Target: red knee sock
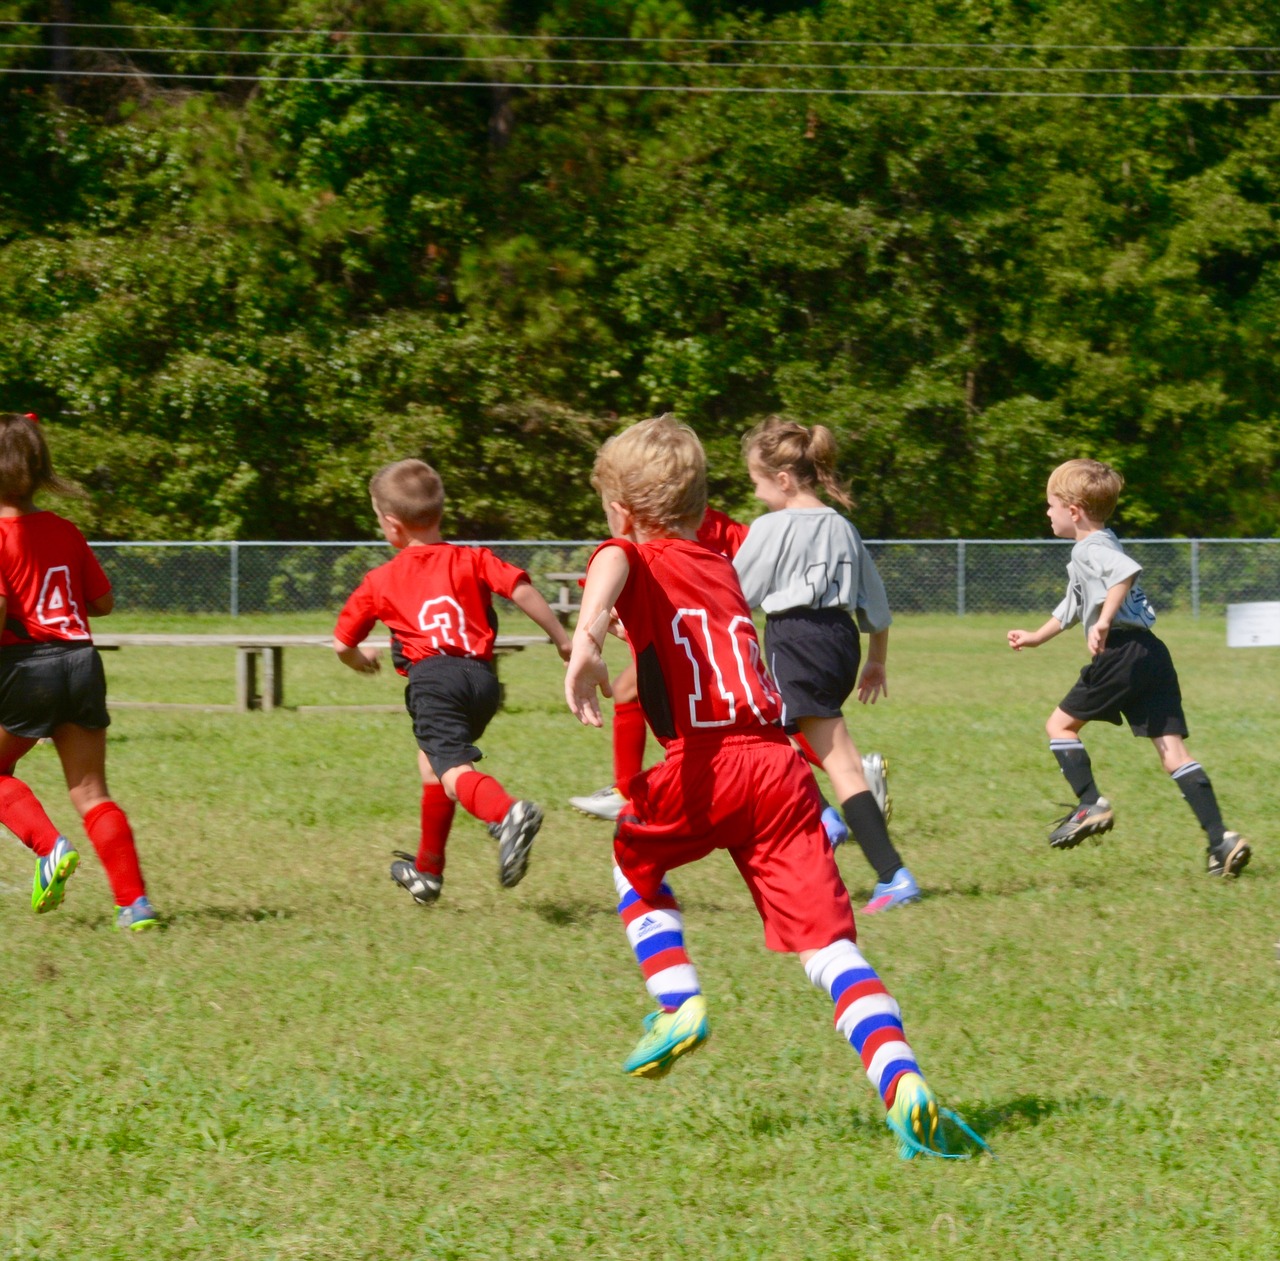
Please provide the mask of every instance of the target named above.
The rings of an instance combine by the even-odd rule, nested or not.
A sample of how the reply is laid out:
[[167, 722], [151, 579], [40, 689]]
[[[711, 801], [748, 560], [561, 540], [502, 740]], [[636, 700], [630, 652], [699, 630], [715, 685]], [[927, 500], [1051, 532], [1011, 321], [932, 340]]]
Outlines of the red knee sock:
[[820, 768], [823, 764], [803, 734], [796, 732], [790, 736], [796, 742], [804, 756], [811, 765]]
[[630, 780], [642, 772], [647, 730], [643, 708], [638, 701], [615, 704], [613, 714], [613, 745], [614, 785], [625, 794]]
[[39, 857], [49, 855], [60, 834], [27, 784], [11, 775], [0, 776], [0, 822], [12, 832]]
[[455, 785], [458, 803], [473, 816], [486, 823], [499, 823], [515, 801], [495, 778], [476, 771], [468, 771], [460, 775]]
[[91, 841], [106, 871], [116, 905], [121, 907], [130, 905], [146, 892], [133, 835], [126, 815], [116, 803], [108, 800], [93, 808], [84, 817], [84, 825]]
[[420, 842], [415, 865], [418, 871], [438, 876], [443, 876], [445, 861], [445, 849], [456, 806], [439, 783], [423, 784], [421, 807], [421, 823]]

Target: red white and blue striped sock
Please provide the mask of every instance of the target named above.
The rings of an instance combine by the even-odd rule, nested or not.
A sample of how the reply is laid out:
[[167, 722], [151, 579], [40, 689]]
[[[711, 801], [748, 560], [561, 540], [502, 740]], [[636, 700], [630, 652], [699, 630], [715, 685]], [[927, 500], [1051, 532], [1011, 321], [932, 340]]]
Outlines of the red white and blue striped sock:
[[650, 901], [644, 900], [627, 881], [620, 868], [614, 866], [614, 881], [620, 900], [618, 908], [630, 944], [644, 975], [647, 990], [664, 1011], [675, 1011], [689, 998], [700, 993], [697, 974], [685, 949], [682, 917], [674, 893], [664, 881], [658, 895]]
[[817, 952], [805, 965], [806, 973], [813, 984], [827, 992], [835, 1005], [835, 1027], [860, 1055], [869, 1078], [888, 1108], [892, 1108], [898, 1081], [905, 1072], [920, 1073], [913, 1051], [906, 1040], [899, 1007], [853, 941], [842, 939]]

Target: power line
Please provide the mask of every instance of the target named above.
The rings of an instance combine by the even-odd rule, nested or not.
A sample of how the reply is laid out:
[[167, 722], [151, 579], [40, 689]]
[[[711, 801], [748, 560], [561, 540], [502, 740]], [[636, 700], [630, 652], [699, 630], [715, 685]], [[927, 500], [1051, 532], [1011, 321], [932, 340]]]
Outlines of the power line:
[[[1206, 76], [1233, 77], [1280, 77], [1280, 69], [1234, 68], [1071, 67], [969, 65], [965, 66], [854, 62], [749, 62], [673, 61], [645, 59], [599, 59], [468, 55], [464, 54], [390, 54], [374, 52], [322, 52], [283, 50], [254, 50], [87, 45], [64, 45], [61, 50], [68, 53], [160, 54], [223, 57], [314, 59], [337, 61], [392, 61], [396, 62], [512, 64], [546, 67], [571, 66], [631, 68], [745, 70], [860, 71], [879, 73], [989, 73], [996, 74]], [[48, 44], [0, 43], [0, 50], [48, 51]]]
[[189, 31], [203, 33], [321, 36], [336, 38], [358, 37], [437, 40], [511, 41], [515, 42], [762, 46], [1017, 50], [1026, 51], [1171, 52], [1188, 53], [1213, 52], [1280, 53], [1280, 46], [1250, 45], [1166, 45], [893, 41], [875, 40], [743, 39], [736, 37], [662, 37], [517, 34], [486, 32], [430, 32], [331, 30], [296, 28], [256, 28], [212, 26], [0, 20], [0, 27], [59, 27], [64, 29]]
[[559, 83], [452, 80], [389, 79], [358, 77], [267, 76], [232, 74], [202, 74], [182, 72], [144, 72], [136, 70], [61, 70], [0, 67], [0, 74], [72, 78], [167, 79], [224, 82], [275, 83], [302, 83], [333, 86], [370, 86], [525, 89], [531, 91], [603, 91], [692, 94], [800, 95], [846, 97], [944, 97], [1085, 99], [1140, 101], [1174, 100], [1265, 102], [1280, 100], [1280, 94], [1157, 92], [1148, 93], [1020, 90], [784, 87], [758, 87], [738, 85], [653, 85], [605, 83]]

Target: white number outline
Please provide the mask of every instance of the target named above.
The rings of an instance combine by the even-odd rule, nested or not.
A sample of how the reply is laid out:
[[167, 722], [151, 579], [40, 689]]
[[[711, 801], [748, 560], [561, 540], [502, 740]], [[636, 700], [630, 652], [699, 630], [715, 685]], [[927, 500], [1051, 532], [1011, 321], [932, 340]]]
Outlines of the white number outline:
[[[72, 590], [69, 566], [60, 565], [49, 568], [44, 575], [36, 608], [36, 616], [41, 625], [50, 626], [61, 625], [66, 638], [89, 639], [89, 631], [76, 603]], [[46, 610], [46, 604], [56, 575], [62, 575], [68, 611], [50, 614]]]
[[[674, 641], [684, 648], [693, 672], [693, 691], [689, 697], [689, 718], [694, 728], [711, 728], [733, 725], [737, 717], [737, 698], [725, 688], [723, 675], [711, 639], [707, 609], [684, 608], [677, 611], [671, 625]], [[688, 619], [700, 625], [702, 644], [721, 698], [727, 704], [729, 716], [725, 719], [703, 720], [697, 717], [697, 706], [704, 698], [702, 672], [689, 638], [681, 633], [681, 623]], [[762, 725], [769, 725], [756, 703], [741, 648], [742, 637], [738, 632], [743, 625], [755, 628], [749, 616], [737, 615], [730, 622], [726, 630], [733, 649], [743, 690], [753, 714]], [[752, 667], [766, 697], [773, 691], [761, 667], [758, 641], [753, 634], [749, 641], [752, 646], [749, 654]]]
[[[420, 609], [418, 617], [419, 628], [431, 638], [432, 648], [441, 649], [441, 636], [449, 647], [459, 647], [451, 634], [456, 629], [461, 638], [461, 646], [465, 655], [474, 656], [467, 631], [465, 613], [456, 600], [448, 596], [438, 596], [425, 601]], [[428, 624], [428, 611], [437, 606], [443, 606], [433, 622]], [[456, 613], [456, 622], [451, 618], [449, 609]]]

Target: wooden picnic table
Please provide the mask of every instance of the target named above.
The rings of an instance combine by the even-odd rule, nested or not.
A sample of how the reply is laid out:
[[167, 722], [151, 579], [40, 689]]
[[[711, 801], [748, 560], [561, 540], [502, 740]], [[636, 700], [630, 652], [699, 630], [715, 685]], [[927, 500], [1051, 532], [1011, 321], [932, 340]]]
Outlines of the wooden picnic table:
[[573, 572], [549, 572], [544, 575], [545, 580], [556, 583], [558, 587], [557, 598], [549, 602], [550, 607], [564, 626], [568, 627], [570, 617], [578, 611], [580, 605], [581, 587], [581, 580], [585, 578], [585, 573], [581, 571]]
[[[129, 647], [234, 647], [237, 651], [236, 680], [236, 709], [242, 712], [258, 709], [268, 711], [282, 706], [284, 681], [283, 652], [286, 647], [322, 647], [332, 649], [332, 635], [270, 635], [208, 633], [125, 633], [121, 634], [95, 634], [94, 643], [99, 649], [114, 650]], [[495, 659], [519, 651], [530, 645], [550, 643], [546, 636], [498, 635], [494, 645]], [[390, 639], [373, 639], [366, 641], [377, 647], [389, 649]]]

